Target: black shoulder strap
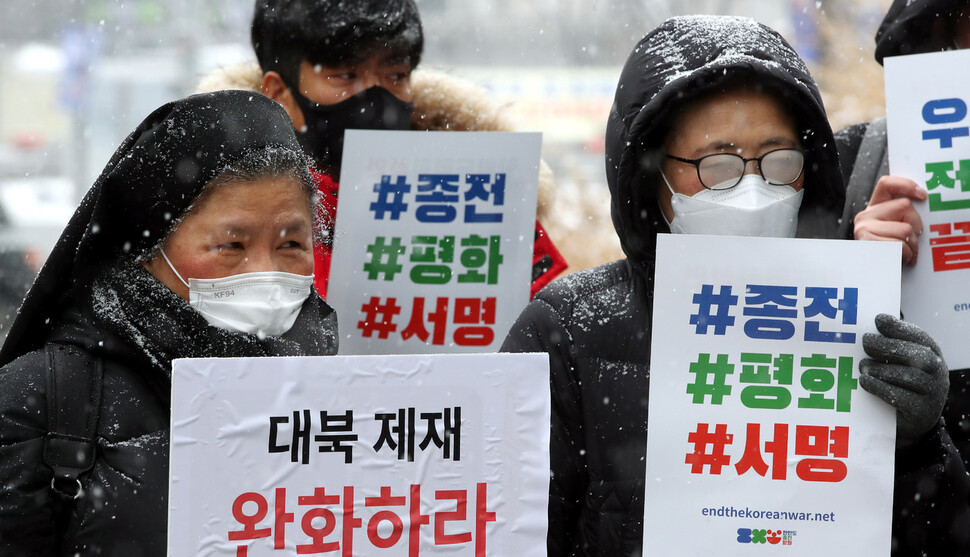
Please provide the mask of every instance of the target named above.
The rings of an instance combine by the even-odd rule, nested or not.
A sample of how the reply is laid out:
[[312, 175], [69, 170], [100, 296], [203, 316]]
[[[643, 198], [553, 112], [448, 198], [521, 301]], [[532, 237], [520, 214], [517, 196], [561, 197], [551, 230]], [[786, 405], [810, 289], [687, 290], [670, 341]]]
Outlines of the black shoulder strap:
[[94, 464], [97, 426], [100, 413], [103, 376], [103, 363], [101, 359], [92, 357], [78, 347], [66, 344], [48, 343], [46, 349], [48, 367], [47, 380], [48, 433], [45, 440], [44, 462], [54, 473], [51, 486], [57, 496], [74, 499], [81, 496], [80, 477], [91, 470]]

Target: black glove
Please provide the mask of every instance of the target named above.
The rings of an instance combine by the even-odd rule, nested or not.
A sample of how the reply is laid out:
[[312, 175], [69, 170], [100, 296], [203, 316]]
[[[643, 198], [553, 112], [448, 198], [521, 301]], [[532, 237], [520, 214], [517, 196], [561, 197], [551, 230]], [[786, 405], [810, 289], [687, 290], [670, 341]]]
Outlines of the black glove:
[[933, 428], [939, 420], [949, 390], [949, 373], [940, 349], [932, 338], [917, 326], [888, 314], [878, 314], [875, 319], [876, 327], [880, 334], [865, 333], [863, 339], [864, 350], [871, 358], [860, 361], [860, 383], [865, 390], [879, 397], [897, 409], [897, 438], [908, 441], [916, 440]]

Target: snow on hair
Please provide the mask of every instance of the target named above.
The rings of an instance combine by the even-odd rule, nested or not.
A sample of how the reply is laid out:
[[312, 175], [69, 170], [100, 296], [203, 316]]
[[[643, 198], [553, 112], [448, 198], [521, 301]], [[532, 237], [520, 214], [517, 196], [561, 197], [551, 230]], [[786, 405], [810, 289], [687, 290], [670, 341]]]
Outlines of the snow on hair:
[[241, 155], [231, 160], [217, 173], [215, 177], [206, 183], [186, 211], [172, 222], [172, 226], [153, 248], [145, 253], [140, 259], [144, 259], [153, 257], [187, 216], [195, 212], [217, 190], [235, 183], [244, 182], [253, 182], [266, 178], [289, 178], [298, 183], [306, 198], [310, 212], [314, 217], [315, 240], [320, 226], [316, 226], [320, 211], [316, 210], [318, 201], [315, 185], [309, 171], [309, 161], [303, 152], [280, 146], [267, 146], [245, 150]]

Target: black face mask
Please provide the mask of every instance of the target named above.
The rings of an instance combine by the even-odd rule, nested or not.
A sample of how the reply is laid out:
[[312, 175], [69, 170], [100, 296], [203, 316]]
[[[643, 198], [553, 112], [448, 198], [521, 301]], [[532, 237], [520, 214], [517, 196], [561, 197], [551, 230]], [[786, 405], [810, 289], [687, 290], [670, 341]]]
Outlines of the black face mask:
[[310, 100], [295, 90], [291, 89], [294, 98], [304, 117], [306, 129], [296, 134], [305, 152], [334, 180], [339, 180], [345, 129], [410, 130], [410, 120], [413, 109], [413, 103], [404, 102], [382, 87], [374, 86], [338, 103], [331, 105], [321, 105]]

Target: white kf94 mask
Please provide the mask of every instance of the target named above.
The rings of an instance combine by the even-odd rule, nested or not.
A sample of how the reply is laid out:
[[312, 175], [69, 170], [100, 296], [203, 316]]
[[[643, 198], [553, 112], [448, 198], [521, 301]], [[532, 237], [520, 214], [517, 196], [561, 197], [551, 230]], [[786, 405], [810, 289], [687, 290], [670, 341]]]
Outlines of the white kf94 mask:
[[189, 305], [201, 314], [210, 325], [228, 330], [256, 335], [261, 338], [282, 335], [293, 326], [303, 304], [310, 294], [314, 275], [307, 276], [277, 271], [244, 273], [216, 279], [204, 279], [190, 278], [186, 282], [174, 267], [163, 250], [159, 250], [167, 264], [179, 279], [189, 290]]
[[672, 233], [747, 236], [774, 237], [794, 237], [797, 225], [798, 213], [805, 189], [797, 191], [790, 186], [769, 185], [759, 174], [746, 174], [734, 188], [723, 190], [705, 189], [691, 196], [674, 192], [665, 175], [660, 173], [672, 195], [671, 202], [674, 218], [668, 224]]

